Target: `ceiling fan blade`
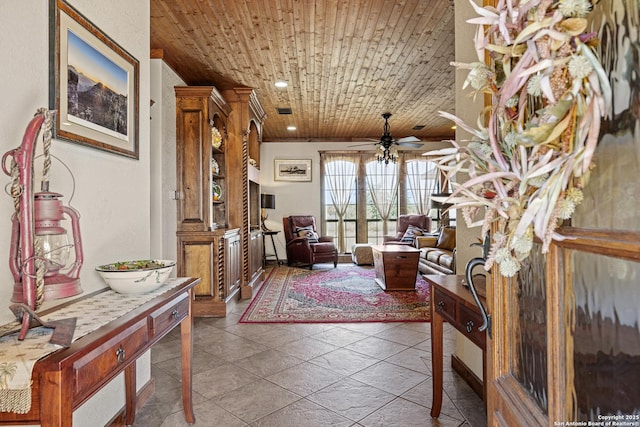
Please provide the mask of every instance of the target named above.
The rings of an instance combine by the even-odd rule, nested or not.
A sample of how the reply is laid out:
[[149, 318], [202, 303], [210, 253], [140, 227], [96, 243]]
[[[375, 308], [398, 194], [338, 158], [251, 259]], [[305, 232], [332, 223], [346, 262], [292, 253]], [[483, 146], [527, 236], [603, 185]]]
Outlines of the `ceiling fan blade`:
[[400, 143], [411, 142], [420, 142], [420, 139], [414, 136], [407, 136], [409, 137], [405, 137], [397, 139], [396, 142]]
[[371, 142], [369, 143], [360, 144], [352, 145], [348, 146], [348, 148], [358, 147], [367, 146], [374, 146], [380, 144], [375, 142]]
[[422, 143], [410, 142], [396, 142], [397, 145], [402, 146], [408, 147], [419, 148], [423, 146], [423, 144]]

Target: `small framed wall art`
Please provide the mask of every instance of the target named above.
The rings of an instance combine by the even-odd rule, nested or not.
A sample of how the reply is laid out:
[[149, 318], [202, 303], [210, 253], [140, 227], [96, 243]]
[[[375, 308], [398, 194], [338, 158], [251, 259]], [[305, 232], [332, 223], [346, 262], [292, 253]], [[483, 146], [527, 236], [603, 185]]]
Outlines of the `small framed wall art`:
[[312, 163], [311, 159], [296, 160], [280, 159], [274, 159], [274, 180], [279, 181], [296, 181], [298, 182], [311, 181]]
[[139, 158], [139, 61], [121, 47], [72, 7], [62, 0], [49, 0], [50, 82], [50, 108], [57, 110], [55, 130], [56, 138], [137, 159]]

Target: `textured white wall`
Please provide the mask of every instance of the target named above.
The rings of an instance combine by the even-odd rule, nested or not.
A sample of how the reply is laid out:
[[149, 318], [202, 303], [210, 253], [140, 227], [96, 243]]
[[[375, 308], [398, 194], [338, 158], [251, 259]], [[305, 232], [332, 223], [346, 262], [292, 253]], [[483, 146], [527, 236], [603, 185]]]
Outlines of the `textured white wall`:
[[[475, 12], [469, 3], [464, 1], [455, 3], [456, 45], [456, 62], [473, 62], [478, 61], [474, 46], [475, 25], [466, 23], [467, 19], [475, 17]], [[470, 259], [482, 255], [481, 250], [476, 247], [470, 248], [470, 244], [478, 240], [480, 235], [480, 228], [468, 229], [460, 213], [458, 216], [456, 232], [457, 241], [456, 264], [457, 274], [464, 274], [466, 264]], [[457, 70], [456, 75], [456, 115], [472, 126], [476, 124], [478, 115], [483, 107], [483, 98], [479, 97], [475, 102], [468, 96], [469, 90], [462, 90], [462, 85], [467, 75], [466, 70]], [[482, 353], [478, 347], [461, 334], [457, 332], [456, 349], [456, 355], [482, 380]], [[458, 143], [463, 144], [462, 140], [468, 139], [469, 135], [458, 129], [456, 136]], [[482, 4], [482, 0], [475, 0], [477, 4]]]
[[177, 260], [177, 252], [176, 244], [177, 217], [177, 202], [171, 197], [171, 192], [176, 190], [176, 101], [174, 87], [185, 85], [184, 81], [180, 79], [172, 69], [159, 59], [151, 59], [151, 99], [155, 102], [151, 109], [151, 181], [152, 185], [151, 194], [151, 220], [151, 255], [156, 258]]
[[[99, 0], [67, 0], [70, 4], [140, 62], [140, 115], [139, 120], [140, 160], [135, 160], [62, 141], [53, 141], [52, 153], [66, 163], [75, 176], [75, 194], [71, 203], [81, 214], [80, 223], [85, 259], [81, 274], [81, 281], [85, 294], [105, 286], [93, 268], [98, 265], [118, 260], [150, 257], [150, 201], [149, 86], [149, 30], [150, 10], [148, 1], [113, 0], [106, 2]], [[0, 71], [0, 154], [19, 146], [26, 126], [38, 107], [48, 107], [49, 90], [48, 85], [49, 65], [48, 38], [48, 0], [3, 0], [0, 18], [0, 55], [3, 59]], [[11, 228], [10, 220], [13, 210], [11, 197], [3, 193], [0, 197], [0, 237], [0, 286], [0, 324], [12, 320], [8, 306], [12, 291], [13, 280], [8, 268], [9, 244]], [[122, 380], [118, 379], [98, 396], [81, 407], [74, 416], [74, 425], [83, 426], [104, 425], [124, 403]], [[54, 159], [51, 175], [51, 190], [65, 194], [63, 201], [66, 205], [72, 192], [72, 181], [67, 171]], [[140, 385], [149, 379], [149, 357], [145, 356], [138, 366]], [[9, 178], [1, 174], [0, 181], [3, 187], [9, 182]], [[67, 229], [69, 221], [64, 221]]]

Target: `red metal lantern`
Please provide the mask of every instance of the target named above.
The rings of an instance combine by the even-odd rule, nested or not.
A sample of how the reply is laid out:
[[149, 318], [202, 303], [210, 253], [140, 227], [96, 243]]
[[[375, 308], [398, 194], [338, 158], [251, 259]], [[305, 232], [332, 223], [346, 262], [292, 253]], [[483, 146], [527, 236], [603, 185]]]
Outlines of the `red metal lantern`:
[[[79, 226], [79, 214], [75, 209], [63, 206], [59, 199], [62, 195], [48, 191], [49, 148], [51, 141], [51, 127], [53, 119], [53, 112], [43, 109], [36, 114], [27, 127], [21, 146], [4, 154], [2, 158], [2, 170], [12, 178], [11, 191], [16, 209], [13, 220], [9, 266], [15, 282], [12, 301], [23, 302], [31, 311], [37, 309], [44, 300], [69, 297], [82, 292], [79, 279], [79, 275], [83, 259], [83, 254]], [[33, 187], [33, 170], [35, 143], [41, 127], [45, 134], [42, 192], [34, 194]], [[66, 231], [59, 222], [64, 219], [64, 213], [70, 217], [73, 233], [73, 244], [69, 243]], [[30, 313], [22, 312], [22, 328], [19, 339], [25, 338], [31, 318]], [[75, 260], [66, 273], [62, 273], [72, 248], [75, 252]], [[8, 158], [12, 159], [10, 168], [6, 168]]]

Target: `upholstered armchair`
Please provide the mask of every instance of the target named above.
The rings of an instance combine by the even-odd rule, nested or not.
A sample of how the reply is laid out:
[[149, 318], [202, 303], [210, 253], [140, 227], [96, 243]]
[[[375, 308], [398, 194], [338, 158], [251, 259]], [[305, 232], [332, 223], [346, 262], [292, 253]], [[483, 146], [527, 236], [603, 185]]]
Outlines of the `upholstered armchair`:
[[[414, 245], [415, 237], [429, 232], [431, 225], [431, 219], [429, 216], [420, 214], [414, 214], [410, 215], [400, 215], [397, 219], [397, 231], [395, 235], [387, 236], [383, 236], [383, 244], [393, 244]], [[412, 226], [409, 232], [406, 231]]]
[[298, 265], [304, 265], [312, 269], [314, 264], [332, 262], [336, 268], [338, 259], [338, 252], [332, 237], [326, 236], [318, 236], [315, 220], [314, 216], [291, 216], [283, 218], [283, 227], [286, 244], [287, 261], [289, 266]]

